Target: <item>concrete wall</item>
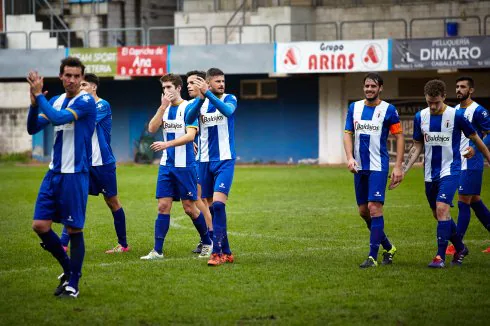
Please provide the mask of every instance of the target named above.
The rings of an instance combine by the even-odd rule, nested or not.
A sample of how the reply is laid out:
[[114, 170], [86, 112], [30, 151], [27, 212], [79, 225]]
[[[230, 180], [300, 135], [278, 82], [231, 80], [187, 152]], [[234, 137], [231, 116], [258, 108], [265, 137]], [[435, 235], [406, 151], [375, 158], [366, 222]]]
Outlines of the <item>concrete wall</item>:
[[[247, 11], [245, 24], [268, 24], [272, 27], [278, 23], [307, 23], [338, 22], [340, 35], [340, 21], [376, 20], [374, 31], [374, 38], [405, 38], [405, 28], [403, 22], [382, 22], [389, 19], [404, 19], [409, 23], [411, 19], [423, 17], [463, 17], [452, 21], [459, 23], [459, 36], [478, 35], [479, 31], [477, 21], [466, 17], [475, 15], [480, 17], [482, 30], [484, 17], [490, 13], [490, 1], [481, 1], [461, 2], [451, 1], [434, 3], [413, 3], [394, 5], [375, 1], [371, 4], [348, 7], [337, 5], [338, 6], [298, 7], [261, 7], [255, 12]], [[234, 11], [226, 11], [210, 12], [206, 9], [198, 10], [199, 5], [207, 9], [213, 1], [202, 1], [198, 4], [191, 1], [183, 8], [188, 11], [175, 13], [175, 27], [192, 26], [205, 26], [209, 29], [214, 25], [225, 25]], [[336, 39], [335, 27], [320, 24], [315, 26], [310, 26], [307, 30], [302, 26], [282, 26], [277, 28], [276, 41], [283, 42], [310, 40], [332, 40]], [[413, 25], [413, 37], [419, 38], [426, 37], [440, 37], [445, 35], [445, 26], [442, 20], [415, 21]], [[371, 24], [367, 23], [348, 23], [343, 25], [342, 35], [343, 39], [371, 39], [373, 35]], [[242, 43], [255, 43], [268, 42], [268, 38], [264, 34], [266, 29], [253, 27], [244, 27], [241, 40]], [[179, 37], [179, 44], [197, 44], [202, 38], [197, 31], [189, 32]], [[213, 43], [225, 43], [223, 29], [214, 29], [213, 36]], [[240, 41], [238, 28], [229, 36], [228, 43], [235, 43]]]
[[32, 149], [31, 136], [27, 133], [26, 124], [29, 102], [29, 88], [27, 82], [23, 83], [0, 83], [0, 153], [13, 153], [29, 151]]

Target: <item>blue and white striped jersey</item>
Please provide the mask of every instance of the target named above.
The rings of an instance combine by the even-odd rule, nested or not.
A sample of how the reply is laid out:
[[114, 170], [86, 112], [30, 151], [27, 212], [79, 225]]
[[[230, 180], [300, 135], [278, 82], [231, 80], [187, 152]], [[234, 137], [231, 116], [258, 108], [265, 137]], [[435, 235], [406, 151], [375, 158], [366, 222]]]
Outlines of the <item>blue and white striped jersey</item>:
[[345, 128], [345, 132], [354, 134], [354, 159], [358, 162], [359, 170], [380, 171], [389, 172], [389, 156], [387, 148], [387, 141], [389, 133], [396, 134], [402, 133], [402, 130], [398, 113], [394, 106], [384, 101], [380, 101], [376, 106], [367, 105], [366, 100], [363, 100], [352, 103], [349, 107], [347, 114]]
[[[83, 90], [73, 98], [67, 98], [66, 93], [52, 98], [49, 103], [55, 110], [69, 110], [75, 117], [75, 121], [54, 127], [54, 140], [53, 149], [51, 155], [52, 158], [48, 168], [54, 172], [66, 173], [88, 172], [91, 164], [90, 160], [92, 153], [91, 139], [94, 132], [96, 116], [95, 102], [92, 96]], [[44, 118], [48, 119], [45, 115], [41, 114]]]
[[464, 116], [462, 110], [457, 110], [452, 107], [446, 106], [442, 114], [435, 115], [431, 115], [429, 108], [423, 109], [415, 115], [413, 139], [424, 143], [425, 151], [424, 161], [425, 179], [426, 182], [438, 181], [439, 179], [449, 175], [459, 175], [461, 170], [461, 159], [460, 148], [462, 133], [467, 137], [476, 132], [471, 124]]
[[[179, 105], [169, 106], [166, 110], [163, 116], [163, 122], [162, 126], [163, 134], [163, 138], [164, 142], [173, 140], [183, 136], [186, 134], [186, 128], [197, 128], [198, 123], [196, 119], [193, 124], [185, 124], [184, 117], [185, 109], [188, 103], [188, 101], [183, 100]], [[160, 165], [178, 167], [191, 167], [195, 165], [196, 161], [192, 142], [187, 143], [187, 144], [175, 147], [170, 147], [163, 151]]]
[[[483, 131], [490, 131], [490, 115], [488, 111], [477, 103], [473, 102], [466, 107], [461, 107], [457, 104], [456, 109], [462, 111], [466, 119], [470, 121], [480, 137], [483, 138]], [[484, 164], [484, 160], [483, 156], [480, 151], [475, 151], [475, 155], [470, 159], [468, 159], [462, 156], [461, 169], [464, 170], [483, 170]], [[460, 149], [460, 151], [464, 151], [468, 146], [474, 145], [472, 141], [468, 138], [462, 135]]]
[[100, 98], [96, 103], [97, 114], [96, 119], [96, 127], [92, 139], [92, 166], [99, 166], [109, 164], [116, 162], [110, 143], [111, 143], [112, 115], [110, 104], [106, 101]]
[[[235, 111], [229, 118], [224, 115], [206, 98], [200, 110], [199, 119], [200, 136], [199, 149], [199, 162], [221, 161], [225, 160], [236, 159], [234, 130], [235, 128]], [[234, 95], [225, 93], [220, 99], [222, 102], [231, 104], [237, 107], [237, 100]]]

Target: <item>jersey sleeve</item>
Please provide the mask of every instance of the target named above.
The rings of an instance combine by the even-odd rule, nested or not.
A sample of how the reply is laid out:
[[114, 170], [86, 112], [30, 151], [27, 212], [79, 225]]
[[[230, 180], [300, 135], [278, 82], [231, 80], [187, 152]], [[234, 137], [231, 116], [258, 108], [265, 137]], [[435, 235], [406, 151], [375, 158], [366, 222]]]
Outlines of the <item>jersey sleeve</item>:
[[480, 106], [481, 107], [478, 107], [473, 117], [473, 120], [479, 128], [480, 130], [488, 132], [490, 131], [490, 113], [484, 108]]
[[420, 112], [417, 112], [414, 118], [414, 123], [413, 140], [420, 142], [423, 142], [423, 136], [421, 128], [421, 117]]
[[459, 128], [464, 134], [467, 138], [468, 137], [476, 132], [472, 125], [470, 121], [466, 118], [461, 110], [457, 110], [456, 113], [455, 120]]
[[111, 116], [111, 109], [110, 104], [106, 101], [100, 101], [100, 102], [96, 104], [97, 112], [96, 119], [96, 123], [100, 122], [100, 121], [109, 116]]
[[198, 128], [198, 119], [196, 119], [190, 123], [187, 123], [186, 121], [185, 125], [187, 129], [189, 127], [194, 128]]
[[403, 133], [403, 132], [400, 120], [399, 115], [396, 109], [392, 104], [388, 108], [389, 112], [388, 119], [388, 123], [390, 131], [390, 133], [394, 135]]
[[84, 117], [93, 112], [96, 106], [95, 101], [91, 95], [85, 94], [76, 99], [73, 104], [65, 109], [70, 112], [74, 115], [75, 119], [76, 120], [80, 120], [79, 119]]
[[351, 103], [349, 106], [346, 117], [345, 127], [344, 129], [345, 133], [349, 133], [352, 134], [354, 133], [353, 116], [354, 107], [354, 103]]

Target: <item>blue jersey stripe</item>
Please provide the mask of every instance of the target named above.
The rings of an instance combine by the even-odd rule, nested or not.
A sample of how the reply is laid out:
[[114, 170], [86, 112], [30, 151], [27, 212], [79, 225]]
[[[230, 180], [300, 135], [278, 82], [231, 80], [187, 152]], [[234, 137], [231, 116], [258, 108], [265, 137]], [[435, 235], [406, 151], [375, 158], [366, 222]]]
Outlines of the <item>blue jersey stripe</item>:
[[[441, 170], [442, 160], [442, 147], [438, 146], [432, 146], [431, 170], [431, 177], [433, 180], [439, 178]], [[441, 132], [442, 115], [431, 115], [430, 119], [430, 123], [429, 130], [432, 132]]]

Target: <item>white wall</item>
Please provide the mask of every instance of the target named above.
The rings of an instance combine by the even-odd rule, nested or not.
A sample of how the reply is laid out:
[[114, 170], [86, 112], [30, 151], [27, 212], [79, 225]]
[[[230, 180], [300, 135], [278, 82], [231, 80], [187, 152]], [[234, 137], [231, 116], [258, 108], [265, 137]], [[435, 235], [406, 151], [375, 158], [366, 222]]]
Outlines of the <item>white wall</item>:
[[[20, 31], [25, 32], [28, 34], [32, 31], [43, 31], [42, 24], [41, 22], [37, 22], [34, 15], [6, 15], [7, 25], [7, 32]], [[44, 33], [33, 33], [31, 38], [30, 45], [31, 48], [41, 49], [46, 48], [58, 48], [56, 37], [50, 37], [48, 32]], [[18, 34], [7, 34], [8, 42], [8, 48], [15, 49], [25, 49], [26, 45], [25, 36]]]
[[30, 151], [32, 148], [32, 138], [28, 134], [26, 128], [26, 124], [28, 109], [30, 103], [29, 96], [29, 88], [26, 81], [21, 83], [0, 83], [0, 153], [9, 153]]

